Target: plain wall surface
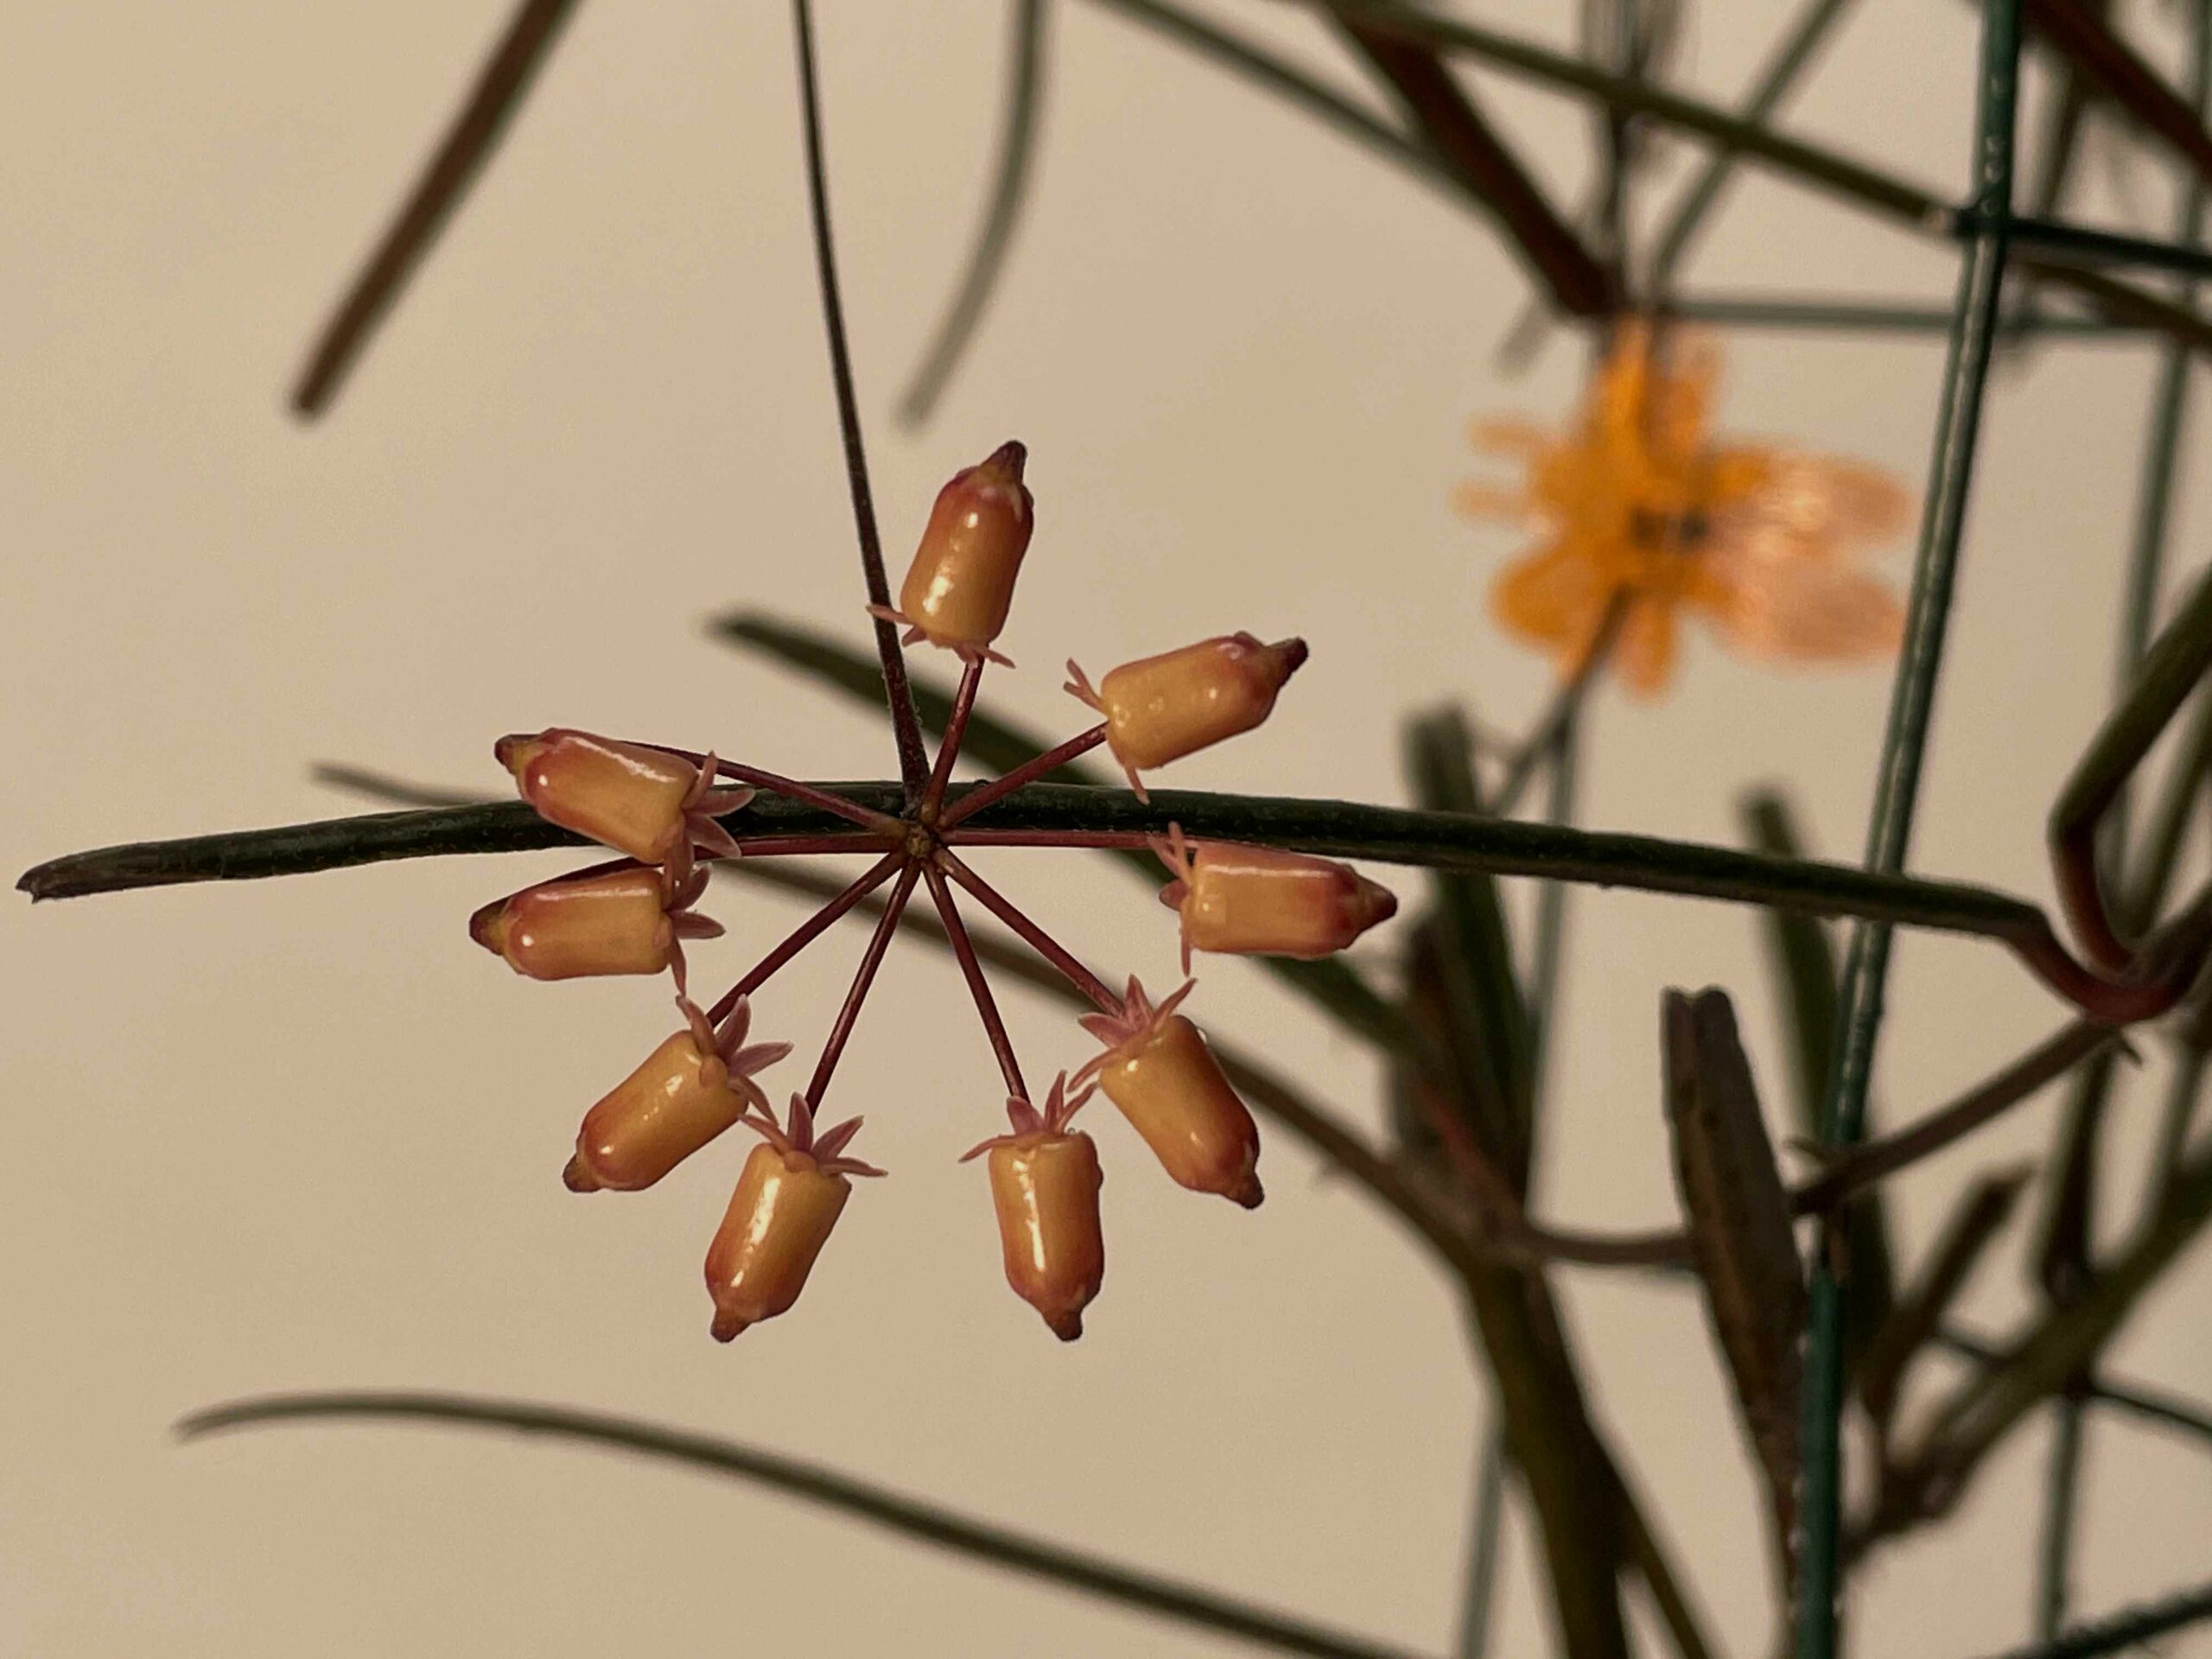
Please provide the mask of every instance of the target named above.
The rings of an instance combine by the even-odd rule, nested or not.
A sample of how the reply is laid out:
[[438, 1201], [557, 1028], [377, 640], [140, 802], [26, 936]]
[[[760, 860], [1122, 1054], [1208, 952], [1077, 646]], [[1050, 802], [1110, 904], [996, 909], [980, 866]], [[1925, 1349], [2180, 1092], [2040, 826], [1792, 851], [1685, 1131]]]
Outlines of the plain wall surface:
[[[1225, 1642], [1004, 1577], [792, 1502], [680, 1471], [543, 1443], [394, 1427], [276, 1430], [178, 1448], [168, 1426], [243, 1393], [328, 1386], [425, 1387], [608, 1408], [787, 1449], [1011, 1524], [1440, 1654], [1457, 1603], [1469, 1476], [1484, 1407], [1453, 1301], [1414, 1241], [1281, 1131], [1263, 1162], [1269, 1197], [1252, 1215], [1171, 1187], [1108, 1109], [1091, 1126], [1106, 1157], [1109, 1271], [1088, 1334], [1064, 1349], [1006, 1292], [982, 1176], [954, 1155], [994, 1128], [1000, 1084], [951, 963], [917, 944], [895, 948], [830, 1109], [867, 1113], [860, 1150], [893, 1169], [858, 1193], [798, 1310], [725, 1350], [708, 1338], [699, 1262], [739, 1160], [718, 1146], [645, 1196], [565, 1192], [557, 1177], [582, 1110], [671, 1026], [663, 982], [535, 985], [491, 962], [463, 930], [476, 905], [574, 861], [561, 855], [428, 861], [0, 910], [0, 1654], [1230, 1654]], [[306, 343], [501, 27], [495, 3], [0, 7], [0, 708], [6, 710], [5, 868], [85, 846], [335, 816], [359, 804], [309, 780], [319, 759], [496, 791], [500, 733], [563, 722], [720, 751], [806, 777], [881, 776], [888, 738], [870, 711], [706, 639], [702, 623], [733, 604], [798, 618], [866, 644], [804, 220], [790, 34], [779, 5], [585, 6], [511, 136], [332, 415], [304, 429], [282, 406]], [[1030, 447], [1040, 529], [1002, 642], [1021, 669], [985, 681], [999, 711], [1057, 734], [1077, 729], [1057, 663], [1094, 671], [1205, 632], [1304, 632], [1314, 658], [1263, 729], [1167, 777], [1180, 785], [1402, 802], [1398, 723], [1460, 697], [1510, 731], [1542, 707], [1550, 672], [1490, 624], [1484, 595], [1521, 538], [1453, 516], [1448, 496], [1480, 473], [1465, 423], [1500, 414], [1564, 417], [1583, 354], [1557, 334], [1518, 378], [1495, 349], [1526, 288], [1478, 222], [1243, 84], [1092, 3], [1056, 6], [1035, 191], [996, 304], [935, 423], [897, 430], [889, 412], [966, 250], [995, 145], [1005, 42], [1001, 9], [830, 1], [822, 70], [847, 297], [894, 583], [937, 485], [1008, 435]], [[1912, 861], [2048, 899], [2041, 821], [2111, 682], [2121, 569], [2154, 355], [2140, 344], [2056, 345], [1998, 375]], [[1732, 907], [1578, 892], [1540, 1208], [1591, 1225], [1656, 1224], [1675, 1209], [1657, 1097], [1657, 1002], [1667, 985], [1729, 987], [1778, 1128], [1789, 1082], [1752, 917]], [[1776, 672], [1692, 634], [1676, 687], [1640, 705], [1608, 689], [1592, 704], [1585, 821], [1727, 842], [1755, 781], [1786, 783], [1821, 852], [1854, 856], [1890, 673]], [[1726, 1649], [1764, 1650], [1769, 1567], [1750, 1466], [1698, 1305], [1683, 1291], [1580, 1269], [1559, 1274], [1601, 1420], [1673, 1539]], [[1969, 1654], [2024, 1637], [2045, 1428], [2017, 1435], [1947, 1529], [1883, 1556], [1858, 1581], [1860, 1651]], [[1859, 9], [1788, 117], [1789, 125], [1948, 190], [1965, 175], [1975, 16], [1962, 5]], [[1732, 342], [1722, 425], [1869, 460], [1917, 483], [1929, 446], [1943, 348], [1935, 338], [1745, 335]], [[1899, 1122], [1993, 1070], [2064, 1012], [1999, 949], [1910, 933], [1901, 939], [1878, 1075], [1878, 1112]], [[1693, 259], [1692, 282], [1715, 290], [1844, 292], [1944, 302], [1948, 251], [1747, 171]], [[2205, 1577], [2212, 1457], [2124, 1419], [2094, 1417], [2078, 1605], [2094, 1612]], [[988, 869], [1109, 976], [1173, 975], [1172, 920], [1122, 872], [1081, 858], [1001, 854]], [[1203, 964], [1202, 1015], [1379, 1133], [1373, 1058], [1247, 963]], [[2201, 1396], [2212, 1390], [2212, 1258], [2200, 1249], [2113, 1350], [2115, 1370]], [[2057, 1115], [2055, 1094], [1895, 1185], [1898, 1237], [1916, 1260], [1969, 1173], [2037, 1154]], [[758, 1001], [761, 1032], [812, 1061], [861, 940], [849, 927], [816, 945]], [[1782, 19], [1760, 3], [1699, 6], [1680, 74], [1724, 101], [1739, 97]], [[1479, 80], [1562, 200], [1573, 199], [1590, 149], [1573, 106]], [[694, 952], [709, 995], [803, 913], [789, 901], [721, 887], [707, 906], [732, 936]], [[2162, 1071], [2121, 1095], [2105, 1175], [2115, 1236], [2139, 1186]], [[1002, 1001], [1032, 1077], [1078, 1063], [1090, 1047], [1064, 1012], [1017, 987]], [[1293, 9], [1237, 5], [1230, 15], [1368, 98], [1327, 35]], [[1546, 1627], [1516, 1515], [1497, 1653], [1541, 1652]], [[2000, 1330], [2032, 1307], [2015, 1224], [1970, 1313]], [[2171, 589], [2203, 563], [2205, 499], [2193, 480], [2176, 519]], [[1572, 10], [1491, 3], [1469, 14], [1558, 42]], [[2162, 225], [2158, 175], [2136, 168], [2130, 189]], [[1396, 929], [1358, 948], [1386, 976]]]

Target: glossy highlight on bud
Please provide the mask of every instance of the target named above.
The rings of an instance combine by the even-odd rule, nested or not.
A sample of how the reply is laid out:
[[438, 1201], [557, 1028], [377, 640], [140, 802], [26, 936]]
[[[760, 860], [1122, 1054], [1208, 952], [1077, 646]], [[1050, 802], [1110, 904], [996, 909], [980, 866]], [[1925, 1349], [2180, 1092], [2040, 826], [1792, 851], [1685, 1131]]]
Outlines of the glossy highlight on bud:
[[1173, 877], [1159, 896], [1180, 915], [1184, 969], [1187, 973], [1192, 950], [1316, 959], [1345, 949], [1369, 928], [1395, 915], [1395, 896], [1347, 864], [1299, 853], [1234, 843], [1187, 842], [1173, 824], [1169, 838], [1152, 843]]
[[1079, 1072], [1077, 1081], [1092, 1077], [1151, 1147], [1171, 1178], [1190, 1190], [1220, 1194], [1248, 1209], [1258, 1207], [1264, 1194], [1255, 1170], [1260, 1148], [1256, 1125], [1195, 1025], [1174, 1011], [1193, 987], [1187, 982], [1154, 1008], [1135, 979], [1130, 979], [1122, 1013], [1083, 1015], [1078, 1023], [1110, 1046]]
[[705, 1278], [715, 1307], [709, 1331], [717, 1341], [728, 1342], [753, 1325], [785, 1312], [795, 1304], [850, 1194], [849, 1175], [880, 1176], [884, 1172], [842, 1154], [861, 1124], [857, 1117], [817, 1135], [804, 1096], [793, 1096], [786, 1128], [764, 1109], [742, 1120], [765, 1139], [749, 1155], [705, 1261]]
[[535, 885], [480, 908], [470, 918], [470, 936], [522, 975], [545, 982], [585, 976], [658, 974], [681, 961], [680, 938], [716, 937], [721, 925], [687, 909], [705, 885], [705, 872], [696, 872], [684, 892], [671, 896], [661, 870], [643, 867], [554, 880]]
[[747, 1046], [751, 1007], [742, 999], [716, 1029], [696, 1006], [679, 997], [688, 1026], [663, 1041], [641, 1065], [588, 1112], [578, 1133], [575, 1153], [563, 1171], [563, 1183], [575, 1192], [641, 1190], [654, 1185], [681, 1162], [741, 1120], [748, 1107], [765, 1109], [767, 1102], [753, 1077], [790, 1052], [787, 1042]]
[[1034, 532], [1033, 499], [1022, 480], [1027, 452], [1021, 443], [1009, 441], [982, 462], [958, 473], [941, 489], [900, 591], [899, 610], [877, 613], [908, 625], [907, 643], [921, 640], [967, 655], [1006, 661], [988, 648], [1005, 626], [1020, 564]]
[[1070, 661], [1068, 690], [1105, 716], [1108, 744], [1141, 798], [1144, 792], [1136, 775], [1257, 727], [1267, 719], [1283, 685], [1307, 658], [1306, 644], [1296, 637], [1268, 645], [1246, 632], [1207, 640], [1116, 667], [1094, 688], [1077, 664]]
[[1013, 1133], [988, 1139], [965, 1154], [963, 1161], [985, 1154], [1007, 1279], [1011, 1288], [1040, 1314], [1047, 1326], [1064, 1342], [1082, 1335], [1084, 1311], [1100, 1292], [1104, 1269], [1104, 1249], [1098, 1201], [1103, 1177], [1094, 1141], [1066, 1125], [1091, 1091], [1086, 1088], [1068, 1100], [1065, 1072], [1056, 1079], [1042, 1111], [1018, 1096], [1007, 1101]]
[[692, 847], [704, 847], [715, 856], [735, 856], [738, 849], [714, 817], [745, 805], [753, 796], [751, 790], [712, 791], [713, 756], [703, 766], [677, 754], [564, 728], [551, 728], [534, 735], [510, 734], [495, 744], [495, 756], [515, 776], [520, 794], [541, 817], [651, 865], [668, 864], [687, 877]]

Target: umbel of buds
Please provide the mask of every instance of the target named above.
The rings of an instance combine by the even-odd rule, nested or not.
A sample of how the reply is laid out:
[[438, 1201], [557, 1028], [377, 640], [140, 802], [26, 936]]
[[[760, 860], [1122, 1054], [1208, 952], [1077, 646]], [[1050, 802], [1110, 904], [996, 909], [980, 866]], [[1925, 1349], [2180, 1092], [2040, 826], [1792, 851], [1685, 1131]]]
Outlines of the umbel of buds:
[[1033, 500], [1022, 479], [1027, 453], [1022, 444], [1009, 441], [977, 465], [957, 473], [940, 491], [900, 591], [900, 608], [874, 613], [908, 626], [907, 643], [922, 640], [969, 656], [1007, 663], [1007, 659], [988, 649], [1006, 625], [1019, 569], [1034, 531]]
[[655, 974], [680, 966], [681, 940], [719, 938], [721, 925], [690, 910], [707, 886], [707, 871], [699, 869], [673, 891], [663, 870], [639, 866], [558, 879], [533, 886], [480, 908], [470, 918], [470, 935], [520, 974], [547, 982], [582, 976]]
[[715, 819], [750, 802], [753, 790], [711, 790], [715, 767], [712, 754], [700, 763], [668, 751], [628, 744], [567, 728], [550, 728], [536, 735], [510, 734], [495, 744], [496, 757], [514, 775], [521, 795], [542, 817], [649, 865], [672, 864], [680, 877], [688, 876], [692, 849], [702, 848], [715, 856], [734, 856], [737, 847]]
[[1173, 823], [1169, 838], [1151, 843], [1174, 878], [1160, 891], [1160, 900], [1180, 916], [1184, 971], [1188, 972], [1192, 950], [1316, 959], [1345, 949], [1369, 928], [1395, 915], [1395, 895], [1344, 863], [1302, 854], [1237, 843], [1188, 842]]
[[1296, 637], [1268, 645], [1248, 632], [1208, 639], [1116, 667], [1094, 688], [1077, 664], [1069, 661], [1067, 690], [1106, 717], [1106, 741], [1141, 798], [1145, 794], [1137, 774], [1253, 728], [1267, 720], [1281, 690], [1307, 658], [1307, 645]]
[[[1023, 446], [1011, 442], [948, 481], [938, 497], [893, 611], [871, 607], [965, 664], [933, 764], [901, 733], [905, 808], [897, 815], [761, 766], [561, 728], [500, 739], [495, 753], [540, 817], [625, 855], [621, 860], [521, 889], [475, 912], [471, 936], [519, 974], [541, 980], [671, 972], [683, 1022], [585, 1114], [563, 1178], [577, 1192], [643, 1190], [741, 1122], [757, 1133], [704, 1262], [715, 1338], [723, 1341], [793, 1306], [850, 1197], [852, 1178], [883, 1173], [849, 1154], [859, 1118], [817, 1131], [815, 1116], [920, 877], [925, 876], [1004, 1077], [1008, 1128], [969, 1153], [986, 1163], [1007, 1282], [1062, 1341], [1077, 1338], [1104, 1279], [1101, 1154], [1071, 1119], [1094, 1091], [1113, 1101], [1177, 1184], [1252, 1208], [1262, 1203], [1256, 1126], [1199, 1029], [1179, 1013], [1191, 982], [1155, 1007], [1134, 977], [1122, 996], [961, 861], [959, 851], [992, 845], [1126, 846], [1122, 832], [971, 829], [965, 820], [1090, 749], [1108, 746], [1141, 797], [1138, 774], [1259, 726], [1307, 654], [1303, 640], [1224, 635], [1115, 667], [1096, 688], [1071, 662], [1070, 688], [1100, 715], [1090, 728], [957, 798], [947, 794], [987, 664], [992, 662], [1034, 526]], [[1306, 855], [1216, 842], [1189, 843], [1175, 824], [1156, 848], [1173, 878], [1161, 896], [1180, 916], [1185, 973], [1193, 950], [1315, 958], [1344, 948], [1396, 908], [1391, 894], [1345, 865]], [[696, 912], [714, 858], [869, 852], [875, 864], [765, 955], [707, 1010], [690, 1001], [684, 944], [723, 931]], [[1081, 1023], [1105, 1048], [1034, 1104], [955, 899], [957, 887], [987, 906], [1098, 1009]], [[756, 1076], [790, 1052], [788, 1043], [750, 1043], [750, 995], [870, 893], [885, 887], [875, 931], [804, 1092], [779, 1123]], [[747, 830], [743, 846], [718, 821], [750, 801], [757, 786], [842, 824], [822, 834]], [[879, 627], [886, 676], [896, 680], [898, 641]]]
[[1092, 1091], [1087, 1088], [1067, 1098], [1065, 1072], [1055, 1078], [1042, 1111], [1018, 1096], [1006, 1102], [1013, 1132], [984, 1141], [963, 1155], [963, 1162], [985, 1154], [1007, 1283], [1064, 1342], [1081, 1337], [1083, 1312], [1100, 1291], [1105, 1266], [1099, 1202], [1103, 1175], [1095, 1143], [1087, 1134], [1069, 1129], [1069, 1122]]
[[766, 1113], [768, 1102], [753, 1077], [791, 1052], [788, 1042], [746, 1046], [751, 1015], [749, 1004], [741, 998], [716, 1027], [694, 1003], [677, 998], [688, 1026], [663, 1041], [634, 1071], [586, 1114], [563, 1179], [571, 1191], [639, 1190], [655, 1184], [682, 1161], [741, 1120], [748, 1108]]
[[1109, 1046], [1078, 1073], [1078, 1084], [1092, 1077], [1154, 1152], [1171, 1179], [1190, 1190], [1220, 1194], [1248, 1209], [1258, 1207], [1264, 1194], [1255, 1172], [1260, 1144], [1255, 1122], [1196, 1026], [1175, 1011], [1194, 987], [1189, 981], [1155, 1007], [1132, 976], [1120, 1013], [1081, 1015], [1079, 1024]]
[[765, 1108], [740, 1120], [765, 1138], [750, 1154], [705, 1261], [705, 1279], [715, 1308], [709, 1330], [717, 1341], [728, 1342], [750, 1326], [793, 1306], [850, 1193], [849, 1175], [881, 1176], [883, 1170], [842, 1154], [862, 1124], [857, 1116], [817, 1135], [804, 1096], [793, 1095], [786, 1125], [780, 1128]]

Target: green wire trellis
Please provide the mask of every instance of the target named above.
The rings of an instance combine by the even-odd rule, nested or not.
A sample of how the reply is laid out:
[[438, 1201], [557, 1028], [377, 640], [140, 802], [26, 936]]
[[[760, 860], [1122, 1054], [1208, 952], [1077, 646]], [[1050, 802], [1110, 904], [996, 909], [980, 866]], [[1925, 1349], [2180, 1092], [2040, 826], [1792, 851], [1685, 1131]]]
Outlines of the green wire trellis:
[[[1918, 553], [1868, 833], [1867, 869], [1884, 874], [1901, 874], [1907, 852], [1964, 528], [1981, 413], [2005, 266], [2013, 175], [2019, 47], [2019, 0], [1992, 0], [1984, 14], [1977, 102], [1972, 236], [1961, 268]], [[1804, 1465], [1797, 1643], [1798, 1659], [1829, 1659], [1838, 1650], [1842, 1537], [1841, 1419], [1844, 1389], [1841, 1287], [1825, 1248], [1814, 1252], [1805, 1389]], [[1855, 926], [1844, 976], [1837, 1068], [1825, 1115], [1826, 1143], [1846, 1148], [1860, 1139], [1889, 962], [1892, 931], [1878, 921]]]

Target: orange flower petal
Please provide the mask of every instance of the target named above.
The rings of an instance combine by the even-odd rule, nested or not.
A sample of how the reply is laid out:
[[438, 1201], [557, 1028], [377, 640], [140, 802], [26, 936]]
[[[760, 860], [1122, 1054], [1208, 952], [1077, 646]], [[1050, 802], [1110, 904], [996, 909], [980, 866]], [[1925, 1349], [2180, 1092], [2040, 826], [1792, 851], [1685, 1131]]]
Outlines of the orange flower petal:
[[1699, 597], [1725, 636], [1738, 647], [1760, 657], [1846, 662], [1895, 651], [1902, 634], [1903, 609], [1887, 585], [1855, 570], [1798, 562], [1764, 569], [1758, 580], [1711, 587]]
[[1463, 482], [1452, 492], [1452, 505], [1461, 515], [1473, 518], [1494, 518], [1524, 519], [1534, 511], [1534, 503], [1525, 490], [1501, 488]]
[[1612, 589], [1588, 548], [1571, 539], [1550, 543], [1507, 568], [1493, 583], [1489, 599], [1493, 614], [1509, 631], [1559, 652], [1577, 652], [1585, 648], [1600, 624]]
[[1651, 697], [1663, 690], [1670, 676], [1675, 651], [1676, 630], [1674, 606], [1662, 599], [1646, 596], [1633, 601], [1624, 620], [1616, 649], [1615, 665], [1626, 684], [1639, 696]]

